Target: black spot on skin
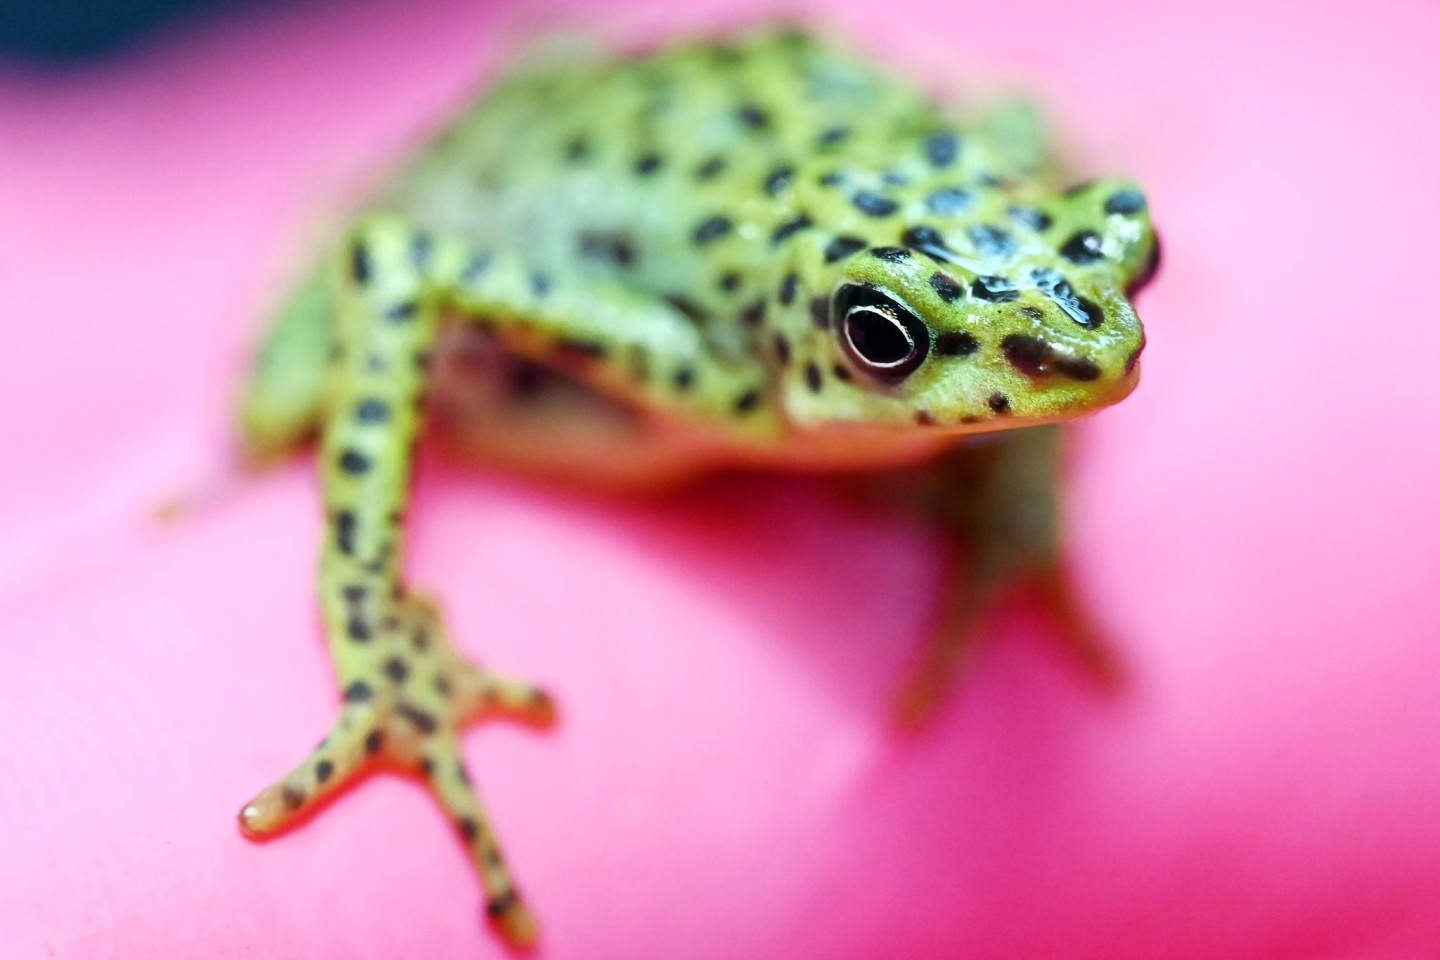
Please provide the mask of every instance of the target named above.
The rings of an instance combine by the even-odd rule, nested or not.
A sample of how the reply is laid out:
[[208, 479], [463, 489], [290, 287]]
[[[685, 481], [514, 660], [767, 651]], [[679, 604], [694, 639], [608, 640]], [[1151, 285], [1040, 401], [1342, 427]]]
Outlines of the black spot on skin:
[[584, 232], [579, 235], [579, 248], [581, 253], [590, 258], [612, 263], [618, 266], [628, 267], [634, 263], [635, 257], [634, 243], [629, 236], [621, 232]]
[[1065, 189], [1062, 195], [1067, 198], [1071, 198], [1087, 191], [1095, 185], [1095, 181], [1092, 179], [1078, 182]]
[[973, 204], [973, 196], [967, 191], [958, 187], [946, 187], [935, 190], [926, 197], [925, 204], [928, 210], [936, 215], [947, 216], [956, 215], [965, 211]]
[[819, 368], [814, 362], [807, 363], [805, 372], [806, 382], [811, 391], [817, 393], [822, 389], [823, 381], [822, 374]]
[[569, 140], [565, 146], [565, 158], [572, 163], [586, 158], [590, 152], [590, 144], [587, 138], [578, 136]]
[[978, 416], [972, 415], [965, 415], [961, 417], [961, 424], [972, 424], [977, 423], [981, 420]]
[[773, 197], [777, 196], [789, 187], [794, 174], [793, 166], [781, 166], [772, 171], [766, 178], [764, 182], [764, 188], [767, 194]]
[[728, 271], [719, 278], [718, 285], [721, 290], [728, 293], [732, 293], [736, 291], [740, 285], [741, 279], [740, 275], [736, 272], [732, 271]]
[[1103, 309], [1099, 305], [1088, 299], [1082, 297], [1077, 300], [1079, 309], [1083, 317], [1072, 315], [1073, 320], [1088, 329], [1095, 329], [1103, 323], [1104, 317]]
[[1017, 370], [1031, 377], [1041, 377], [1054, 372], [1076, 381], [1087, 382], [1099, 379], [1101, 371], [1093, 361], [1085, 358], [1077, 358], [1058, 354], [1050, 345], [1039, 339], [1031, 336], [1012, 334], [1004, 338], [1001, 348], [1007, 359]]
[[345, 449], [340, 455], [338, 459], [339, 466], [342, 471], [352, 476], [361, 476], [365, 474], [371, 469], [372, 463], [369, 457], [359, 451], [352, 449]]
[[726, 160], [718, 155], [705, 160], [696, 170], [695, 175], [698, 180], [709, 180], [719, 175], [726, 168]]
[[305, 794], [301, 790], [287, 785], [282, 790], [282, 800], [287, 810], [292, 812], [300, 809], [303, 805], [305, 801]]
[[1077, 265], [1083, 265], [1095, 262], [1103, 257], [1101, 237], [1093, 231], [1082, 230], [1071, 235], [1062, 245], [1059, 252], [1068, 260]]
[[835, 378], [843, 382], [849, 382], [852, 378], [850, 370], [846, 367], [837, 363], [832, 367], [832, 373]]
[[876, 217], [885, 217], [894, 214], [898, 208], [897, 202], [880, 194], [870, 191], [859, 191], [852, 196], [851, 200], [855, 207], [867, 216]]
[[372, 630], [368, 621], [360, 617], [354, 617], [347, 622], [347, 634], [351, 640], [360, 643], [368, 642], [372, 637]]
[[388, 421], [391, 414], [391, 409], [385, 401], [377, 398], [367, 398], [358, 402], [355, 408], [355, 417], [360, 422], [368, 424], [380, 424]]
[[839, 171], [830, 171], [819, 177], [818, 182], [822, 187], [834, 188], [843, 185], [846, 181], [845, 175]]
[[762, 300], [757, 300], [742, 310], [739, 317], [741, 324], [748, 327], [757, 327], [763, 322], [766, 311], [766, 302]]
[[995, 392], [988, 396], [987, 403], [990, 409], [995, 413], [999, 415], [1009, 414], [1010, 410], [1010, 400], [1006, 394], [999, 392]]
[[866, 241], [861, 238], [850, 236], [838, 236], [827, 245], [824, 252], [824, 258], [827, 263], [833, 263], [853, 255], [866, 247]]
[[693, 369], [689, 367], [681, 367], [675, 373], [673, 379], [674, 386], [681, 391], [687, 390], [693, 385], [695, 377], [695, 373]]
[[373, 755], [379, 751], [383, 742], [383, 733], [379, 728], [368, 733], [364, 741], [364, 749], [367, 755]]
[[973, 354], [979, 349], [979, 344], [975, 337], [968, 332], [960, 331], [945, 332], [938, 336], [935, 342], [935, 350], [937, 355], [948, 356], [968, 356]]
[[434, 682], [434, 686], [437, 692], [443, 697], [449, 698], [451, 691], [451, 685], [447, 677], [442, 674], [435, 677]]
[[357, 241], [351, 248], [351, 276], [357, 285], [364, 286], [370, 282], [373, 272], [369, 251], [366, 245]]
[[364, 585], [356, 584], [349, 584], [344, 587], [342, 591], [342, 595], [346, 602], [352, 604], [358, 604], [364, 601], [368, 595], [368, 589]]
[[417, 728], [421, 732], [427, 734], [434, 733], [438, 726], [436, 719], [431, 715], [409, 703], [403, 702], [396, 707], [396, 713], [403, 717]]
[[883, 184], [890, 186], [903, 186], [909, 183], [909, 178], [902, 173], [892, 169], [882, 172], [880, 179]]
[[810, 305], [812, 321], [818, 329], [829, 329], [829, 304], [826, 296], [812, 298]]
[[641, 176], [649, 176], [656, 172], [662, 165], [662, 159], [658, 154], [651, 152], [641, 156], [635, 161], [634, 168], [636, 173]]
[[738, 397], [734, 404], [735, 412], [739, 414], [746, 414], [752, 412], [759, 407], [761, 396], [758, 390], [750, 390]]
[[777, 245], [782, 243], [794, 234], [811, 227], [813, 223], [809, 216], [802, 213], [777, 227], [771, 235], [771, 243]]
[[975, 298], [994, 303], [1005, 303], [1015, 301], [1019, 296], [1019, 291], [1013, 282], [1003, 277], [993, 276], [979, 276], [972, 282], [971, 293]]
[[695, 245], [706, 245], [726, 235], [731, 231], [733, 224], [729, 218], [719, 215], [715, 215], [704, 220], [693, 230], [692, 239]]
[[461, 274], [461, 282], [466, 285], [471, 285], [478, 281], [486, 271], [492, 259], [489, 254], [480, 253], [471, 256], [467, 262]]
[[356, 514], [350, 510], [341, 510], [335, 516], [335, 524], [336, 546], [342, 553], [348, 556], [353, 556], [355, 548], [355, 538], [357, 523]]
[[786, 275], [781, 284], [779, 291], [779, 299], [782, 305], [790, 305], [794, 300], [798, 291], [799, 277], [794, 271]]
[[1016, 244], [1011, 234], [1001, 228], [988, 224], [973, 224], [967, 228], [968, 236], [981, 256], [996, 258], [1005, 258], [1013, 255], [1016, 249]]
[[1103, 312], [1098, 305], [1077, 295], [1067, 280], [1056, 271], [1044, 267], [1031, 270], [1031, 278], [1038, 288], [1068, 315], [1077, 324], [1090, 329], [1097, 327], [1104, 321]]
[[1111, 195], [1104, 204], [1104, 211], [1108, 214], [1123, 215], [1128, 216], [1140, 213], [1146, 209], [1146, 201], [1143, 195], [1139, 191], [1132, 189], [1122, 189]]
[[1083, 382], [1093, 381], [1099, 378], [1101, 374], [1100, 368], [1092, 361], [1087, 358], [1078, 358], [1060, 357], [1055, 362], [1055, 366], [1058, 372], [1070, 379]]
[[943, 168], [951, 166], [957, 158], [959, 150], [959, 139], [953, 132], [945, 131], [930, 135], [925, 142], [925, 154], [930, 163], [937, 168]]
[[761, 108], [753, 104], [743, 104], [736, 109], [736, 114], [741, 123], [753, 130], [763, 130], [769, 127], [770, 123], [769, 115]]
[[516, 907], [519, 901], [516, 893], [512, 890], [507, 890], [488, 901], [486, 905], [486, 914], [494, 920], [503, 917]]
[[914, 418], [916, 424], [923, 426], [933, 425], [936, 421], [934, 416], [930, 411], [921, 409], [916, 411]]
[[1053, 223], [1051, 216], [1037, 207], [1026, 205], [1014, 205], [1007, 208], [1007, 214], [1014, 220], [1037, 232], [1042, 232], [1048, 229]]
[[682, 294], [674, 293], [663, 296], [664, 301], [692, 322], [698, 324], [703, 323], [708, 320], [709, 316], [705, 309], [691, 299]]
[[326, 783], [333, 773], [334, 769], [333, 763], [328, 760], [322, 760], [315, 766], [315, 775], [318, 783]]
[[386, 675], [394, 682], [398, 684], [404, 682], [410, 673], [407, 665], [401, 658], [390, 658], [384, 664], [383, 669]]
[[421, 273], [428, 271], [433, 253], [434, 245], [433, 239], [428, 233], [420, 232], [413, 236], [410, 247], [410, 256], [413, 267]]
[[836, 146], [842, 142], [849, 136], [850, 132], [848, 128], [841, 126], [827, 128], [821, 133], [817, 139], [818, 145], [823, 148]]
[[894, 246], [873, 247], [869, 252], [872, 257], [893, 263], [899, 263], [909, 260], [911, 256], [910, 250], [904, 247]]
[[542, 272], [538, 272], [533, 273], [530, 279], [531, 290], [536, 297], [543, 297], [547, 295], [551, 288], [551, 281], [548, 275]]
[[399, 324], [407, 323], [414, 319], [418, 312], [418, 303], [412, 300], [394, 304], [385, 310], [384, 317], [388, 322]]
[[362, 680], [355, 680], [344, 689], [343, 698], [346, 703], [359, 703], [368, 701], [372, 698], [373, 692], [370, 686]]
[[774, 338], [774, 350], [778, 364], [783, 367], [789, 364], [791, 357], [791, 347], [787, 338], [782, 334], [777, 333]]
[[434, 769], [435, 765], [433, 760], [429, 757], [423, 757], [420, 762], [420, 769], [423, 775], [428, 778], [432, 777], [434, 773]]
[[901, 241], [904, 245], [912, 248], [938, 261], [949, 262], [953, 261], [953, 254], [938, 231], [931, 227], [922, 225], [909, 228], [902, 234]]
[[479, 833], [478, 823], [472, 818], [466, 817], [460, 819], [457, 823], [458, 828], [463, 837], [470, 842], [475, 841]]
[[941, 299], [947, 303], [952, 303], [964, 295], [964, 289], [951, 278], [941, 273], [936, 272], [930, 276], [929, 281], [931, 287]]

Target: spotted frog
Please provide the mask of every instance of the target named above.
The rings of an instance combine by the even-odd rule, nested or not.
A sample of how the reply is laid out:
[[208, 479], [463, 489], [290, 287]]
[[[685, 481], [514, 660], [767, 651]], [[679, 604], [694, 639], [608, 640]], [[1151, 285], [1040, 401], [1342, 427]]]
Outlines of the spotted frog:
[[543, 725], [555, 709], [541, 689], [476, 665], [450, 639], [435, 601], [404, 581], [404, 523], [413, 453], [423, 419], [456, 448], [492, 463], [613, 485], [653, 487], [726, 467], [871, 475], [873, 486], [906, 500], [956, 543], [933, 638], [899, 703], [911, 724], [932, 713], [992, 599], [1022, 580], [1034, 584], [1074, 649], [1103, 673], [1110, 663], [1067, 578], [1058, 543], [1055, 480], [1061, 423], [1118, 402], [1135, 387], [1144, 335], [1129, 298], [1154, 274], [1160, 251], [1142, 192], [1125, 180], [1091, 180], [1065, 189], [1031, 112], [1013, 105], [953, 114], [898, 78], [793, 29], [770, 29], [617, 59], [570, 61], [515, 73], [459, 114], [374, 194], [273, 323], [241, 398], [241, 436], [253, 461], [273, 461], [318, 434], [326, 518], [317, 591], [343, 699], [336, 724], [311, 756], [244, 806], [240, 823], [252, 837], [275, 833], [346, 783], [380, 764], [411, 770], [428, 784], [467, 846], [485, 891], [487, 916], [507, 940], [526, 944], [538, 933], [461, 759], [458, 732], [470, 720], [500, 714]]

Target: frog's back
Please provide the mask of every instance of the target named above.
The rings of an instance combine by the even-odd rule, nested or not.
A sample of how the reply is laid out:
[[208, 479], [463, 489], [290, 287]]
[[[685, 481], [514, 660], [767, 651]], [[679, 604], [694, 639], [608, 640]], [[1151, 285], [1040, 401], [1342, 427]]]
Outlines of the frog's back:
[[791, 177], [828, 157], [883, 165], [897, 139], [914, 139], [941, 122], [928, 100], [907, 85], [799, 33], [772, 30], [727, 42], [694, 43], [622, 60], [569, 61], [511, 76], [467, 110], [393, 183], [381, 201], [430, 226], [526, 252], [537, 264], [559, 270], [622, 276], [625, 282], [707, 313], [740, 302], [756, 265], [720, 262], [703, 241], [708, 233], [763, 228], [785, 220]]

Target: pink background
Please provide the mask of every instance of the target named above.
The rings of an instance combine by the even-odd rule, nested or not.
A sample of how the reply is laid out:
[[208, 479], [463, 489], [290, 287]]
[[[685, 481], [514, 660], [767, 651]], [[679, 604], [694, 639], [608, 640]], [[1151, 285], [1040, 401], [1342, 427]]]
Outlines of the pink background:
[[[741, 481], [655, 505], [566, 496], [424, 459], [414, 520], [413, 577], [446, 597], [457, 636], [497, 665], [547, 681], [563, 700], [564, 724], [549, 736], [500, 725], [472, 733], [466, 749], [545, 927], [544, 957], [1410, 957], [1440, 952], [1440, 469], [1436, 233], [1440, 226], [1440, 9], [1432, 3], [854, 3], [827, 4], [827, 16], [875, 51], [930, 76], [1029, 85], [1041, 93], [1086, 170], [1131, 173], [1147, 185], [1167, 243], [1167, 271], [1141, 304], [1151, 337], [1139, 393], [1081, 429], [1069, 505], [1084, 584], [1136, 674], [1128, 695], [1112, 703], [1090, 694], [1030, 609], [998, 614], [955, 705], [918, 741], [891, 731], [886, 700], [917, 646], [938, 582], [939, 545], [927, 532], [789, 482]], [[310, 464], [290, 464], [186, 524], [157, 528], [149, 507], [208, 470], [223, 452], [225, 405], [248, 341], [302, 248], [369, 170], [462, 95], [496, 52], [548, 22], [646, 35], [745, 18], [741, 6], [714, 3], [548, 4], [545, 15], [455, 3], [321, 4], [227, 20], [71, 76], [0, 75], [0, 284], [4, 350], [0, 405], [0, 957], [485, 957], [502, 953], [479, 922], [479, 892], [458, 845], [418, 785], [390, 777], [366, 782], [301, 831], [262, 847], [241, 840], [232, 817], [248, 795], [301, 756], [327, 726], [337, 701], [310, 599], [320, 512]]]

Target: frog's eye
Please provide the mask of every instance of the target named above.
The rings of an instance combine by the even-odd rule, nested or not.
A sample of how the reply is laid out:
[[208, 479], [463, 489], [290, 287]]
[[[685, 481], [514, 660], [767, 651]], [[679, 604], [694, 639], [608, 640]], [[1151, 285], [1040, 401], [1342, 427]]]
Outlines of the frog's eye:
[[923, 321], [904, 305], [877, 289], [859, 284], [847, 284], [837, 291], [833, 300], [833, 320], [836, 333], [851, 361], [862, 370], [878, 379], [893, 383], [902, 380], [923, 363], [930, 349], [930, 331]]

